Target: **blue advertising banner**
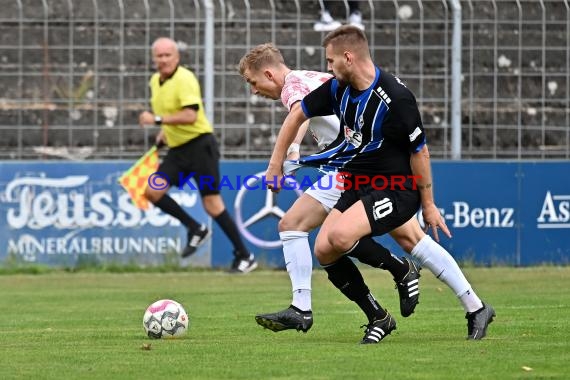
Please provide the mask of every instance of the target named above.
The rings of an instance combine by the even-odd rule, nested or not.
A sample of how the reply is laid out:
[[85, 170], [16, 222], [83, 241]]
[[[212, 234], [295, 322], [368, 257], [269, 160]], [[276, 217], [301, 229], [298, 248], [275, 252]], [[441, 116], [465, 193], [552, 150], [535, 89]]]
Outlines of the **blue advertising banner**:
[[[568, 265], [570, 258], [570, 162], [525, 162], [515, 163], [481, 162], [462, 162], [450, 163], [438, 162], [433, 164], [436, 200], [439, 207], [445, 210], [445, 217], [454, 235], [452, 239], [442, 239], [442, 243], [458, 260], [490, 265], [499, 264], [522, 265], [522, 266], [551, 263]], [[447, 209], [452, 210], [453, 217], [448, 215]]]
[[[96, 162], [82, 163], [60, 162], [2, 162], [0, 168], [0, 263], [11, 260], [62, 266], [75, 266], [84, 263], [132, 263], [142, 265], [153, 265], [174, 261], [184, 265], [211, 266], [211, 248], [208, 243], [186, 262], [178, 260], [178, 253], [186, 242], [186, 231], [178, 221], [152, 207], [148, 210], [142, 211], [133, 206], [128, 195], [116, 181], [133, 162]], [[207, 224], [208, 218], [202, 207], [198, 191], [172, 191], [172, 196], [199, 220]]]
[[[167, 262], [198, 266], [228, 267], [233, 259], [233, 247], [220, 229], [205, 213], [196, 186], [185, 185], [180, 189], [172, 189], [170, 193], [192, 216], [213, 228], [213, 239], [202, 247], [188, 260], [179, 260], [179, 253], [186, 242], [186, 231], [180, 223], [152, 206], [149, 210], [141, 211], [132, 205], [127, 194], [117, 183], [117, 179], [133, 162], [108, 161], [104, 162], [0, 162], [0, 265], [10, 260], [56, 265], [73, 266], [85, 263], [107, 263], [155, 265]], [[544, 263], [569, 264], [570, 253], [570, 162], [511, 163], [499, 162], [433, 162], [435, 199], [453, 235], [451, 239], [440, 235], [441, 243], [459, 261], [485, 265], [502, 264], [525, 266]], [[228, 162], [221, 163], [222, 180], [220, 188], [226, 206], [232, 215], [248, 247], [263, 265], [284, 266], [277, 227], [280, 219], [297, 197], [318, 175], [310, 169], [300, 169], [294, 184], [277, 195], [265, 189], [260, 177], [267, 166], [265, 162]], [[401, 255], [402, 251], [388, 235], [378, 239], [396, 254]], [[309, 236], [314, 240], [315, 232]]]
[[520, 185], [521, 186], [519, 207], [520, 217], [520, 264], [524, 265], [538, 263], [561, 263], [568, 264], [570, 260], [570, 163], [533, 164], [525, 164], [521, 170]]
[[[452, 234], [451, 239], [440, 233], [440, 242], [458, 261], [482, 265], [512, 265], [523, 266], [547, 263], [568, 265], [570, 257], [570, 162], [511, 163], [507, 162], [449, 162], [435, 161], [432, 165], [436, 203], [440, 209]], [[283, 211], [293, 202], [292, 191], [283, 191], [276, 196], [271, 196], [255, 188], [238, 196], [232, 191], [222, 191], [227, 205], [234, 204], [234, 212], [241, 232], [247, 239], [251, 249], [263, 262], [278, 266], [284, 266], [282, 254], [278, 240], [276, 210]], [[245, 176], [263, 172], [266, 167], [266, 162], [252, 163], [224, 162], [221, 172], [233, 176]], [[223, 265], [231, 258], [231, 249], [223, 239], [215, 242], [212, 260], [214, 266]], [[402, 249], [387, 235], [377, 239], [395, 254], [404, 255]], [[309, 182], [302, 179], [309, 174], [314, 180], [315, 174], [309, 169], [300, 169], [296, 179], [302, 184]], [[417, 215], [423, 227], [420, 211]], [[310, 235], [312, 242], [315, 234]]]
[[457, 260], [483, 264], [517, 264], [517, 223], [518, 193], [517, 174], [518, 168], [517, 164], [481, 162], [475, 164], [454, 162], [446, 163], [433, 164], [434, 192], [436, 203], [441, 211], [452, 234], [451, 240], [442, 234], [440, 242]]

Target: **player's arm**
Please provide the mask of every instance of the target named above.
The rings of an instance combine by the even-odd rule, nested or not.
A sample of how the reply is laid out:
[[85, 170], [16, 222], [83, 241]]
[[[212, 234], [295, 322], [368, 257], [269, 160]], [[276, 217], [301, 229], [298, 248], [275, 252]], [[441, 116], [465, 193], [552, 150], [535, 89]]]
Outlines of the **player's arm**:
[[333, 79], [331, 79], [304, 97], [302, 101], [294, 103], [283, 123], [278, 135], [266, 173], [266, 179], [269, 187], [274, 191], [279, 191], [280, 183], [283, 175], [282, 170], [283, 163], [287, 154], [287, 150], [297, 135], [302, 124], [311, 117], [329, 115], [334, 113], [333, 107], [332, 88]]
[[419, 191], [421, 200], [422, 210], [426, 230], [430, 227], [436, 241], [439, 241], [438, 228], [441, 228], [445, 235], [452, 237], [446, 225], [445, 221], [435, 203], [433, 192], [433, 184], [429, 151], [426, 142], [426, 138], [419, 110], [415, 98], [406, 90], [398, 100], [392, 104], [393, 110], [400, 122], [402, 132], [406, 134], [404, 138], [408, 141], [408, 148], [411, 153], [410, 164], [416, 187]]
[[287, 150], [287, 154], [286, 159], [289, 160], [296, 160], [300, 158], [300, 146], [307, 132], [309, 125], [310, 121], [306, 120], [299, 128], [297, 134]]
[[427, 146], [425, 143], [419, 151], [412, 153], [410, 162], [414, 177], [415, 187], [419, 190], [421, 199], [422, 207], [430, 207], [435, 204], [433, 194], [431, 169], [429, 151]]
[[290, 111], [283, 123], [278, 134], [265, 176], [266, 176], [268, 187], [274, 191], [280, 191], [280, 182], [283, 176], [282, 170], [282, 166], [287, 154], [287, 150], [296, 137], [302, 124], [308, 119], [305, 115], [299, 101], [292, 106]]
[[436, 241], [439, 241], [438, 228], [442, 230], [446, 236], [451, 237], [451, 233], [446, 225], [445, 221], [435, 203], [433, 192], [433, 182], [431, 170], [431, 162], [428, 148], [424, 141], [418, 148], [419, 150], [413, 152], [410, 161], [412, 172], [414, 176], [415, 184], [420, 194], [422, 208], [422, 212], [425, 225], [425, 230], [431, 229], [431, 230]]

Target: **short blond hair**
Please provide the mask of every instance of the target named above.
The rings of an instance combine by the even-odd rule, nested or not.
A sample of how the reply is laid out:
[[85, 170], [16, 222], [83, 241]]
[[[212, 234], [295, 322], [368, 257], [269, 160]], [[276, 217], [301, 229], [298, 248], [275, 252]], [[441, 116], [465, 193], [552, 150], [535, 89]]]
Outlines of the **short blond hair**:
[[239, 73], [243, 76], [246, 70], [258, 70], [266, 66], [276, 66], [280, 64], [285, 64], [284, 59], [279, 49], [278, 49], [271, 43], [264, 43], [253, 48], [245, 55], [240, 59], [239, 66]]

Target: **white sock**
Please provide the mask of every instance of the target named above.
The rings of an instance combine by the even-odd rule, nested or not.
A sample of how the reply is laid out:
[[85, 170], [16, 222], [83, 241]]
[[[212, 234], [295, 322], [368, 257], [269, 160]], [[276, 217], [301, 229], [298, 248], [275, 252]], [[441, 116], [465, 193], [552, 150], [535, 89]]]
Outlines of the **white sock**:
[[460, 300], [466, 312], [474, 312], [482, 308], [483, 304], [481, 300], [475, 293], [472, 289], [471, 289], [459, 297]]
[[[422, 267], [426, 267], [439, 279], [451, 288], [459, 299], [467, 313], [478, 310], [483, 304], [472, 289], [470, 284], [464, 275], [454, 259], [444, 248], [437, 243], [428, 235], [425, 235], [412, 250], [411, 255], [418, 259]], [[479, 307], [472, 309], [479, 304]]]
[[312, 255], [308, 239], [308, 232], [298, 231], [285, 231], [279, 233], [283, 246], [283, 250], [286, 267], [291, 281], [293, 296], [292, 305], [304, 311], [311, 310], [311, 281], [313, 265]]
[[311, 311], [311, 290], [307, 289], [301, 289], [293, 291], [292, 305], [303, 311]]

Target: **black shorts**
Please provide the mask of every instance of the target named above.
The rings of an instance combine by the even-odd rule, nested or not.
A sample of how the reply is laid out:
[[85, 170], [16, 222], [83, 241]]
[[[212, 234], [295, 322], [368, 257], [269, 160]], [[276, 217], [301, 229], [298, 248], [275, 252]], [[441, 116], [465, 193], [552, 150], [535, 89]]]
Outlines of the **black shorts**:
[[372, 230], [371, 236], [379, 236], [387, 233], [402, 225], [413, 217], [419, 209], [421, 202], [419, 191], [415, 190], [375, 190], [369, 185], [365, 185], [356, 190], [352, 189], [344, 191], [334, 208], [342, 212], [346, 211], [354, 204], [360, 200], [362, 201]]
[[[169, 181], [171, 186], [178, 186], [181, 190], [188, 189], [197, 189], [202, 196], [206, 195], [219, 194], [219, 186], [220, 180], [219, 163], [220, 155], [217, 142], [213, 134], [209, 133], [201, 135], [194, 139], [182, 145], [169, 149], [166, 155], [159, 166], [157, 171], [166, 176]], [[193, 183], [189, 182], [192, 177], [195, 182]]]

